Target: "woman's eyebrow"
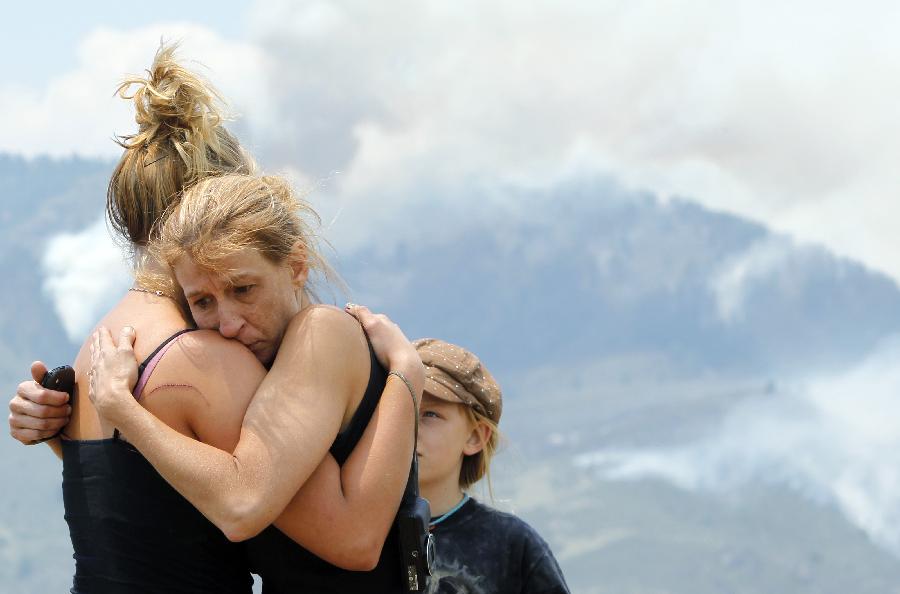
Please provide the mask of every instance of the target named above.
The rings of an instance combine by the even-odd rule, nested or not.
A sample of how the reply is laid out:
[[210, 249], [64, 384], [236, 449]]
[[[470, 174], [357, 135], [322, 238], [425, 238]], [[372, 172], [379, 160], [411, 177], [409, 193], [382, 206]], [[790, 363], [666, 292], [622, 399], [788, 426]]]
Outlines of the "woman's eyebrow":
[[250, 280], [254, 280], [258, 277], [253, 272], [241, 270], [233, 270], [235, 271], [230, 271], [224, 275], [224, 277], [228, 284], [233, 286], [239, 284], [244, 283]]

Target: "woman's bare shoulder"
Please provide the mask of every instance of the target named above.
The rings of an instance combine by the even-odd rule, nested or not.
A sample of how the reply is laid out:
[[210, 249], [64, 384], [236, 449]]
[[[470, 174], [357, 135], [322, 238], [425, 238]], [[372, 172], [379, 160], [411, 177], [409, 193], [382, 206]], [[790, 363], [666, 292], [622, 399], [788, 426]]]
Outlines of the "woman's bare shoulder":
[[221, 382], [230, 382], [248, 379], [252, 382], [257, 382], [265, 374], [265, 370], [253, 353], [238, 341], [222, 337], [218, 332], [207, 330], [195, 330], [181, 336], [160, 362], [159, 370], [163, 376], [183, 378], [179, 382], [199, 388], [215, 386]]
[[343, 339], [350, 338], [359, 339], [362, 335], [361, 327], [355, 318], [336, 306], [324, 304], [314, 304], [306, 307], [296, 314], [289, 325], [289, 329], [302, 330], [307, 332], [327, 330], [331, 333], [337, 332], [336, 336]]
[[266, 371], [253, 354], [237, 341], [225, 339], [216, 332], [200, 330], [184, 334], [169, 348], [154, 370], [145, 387], [144, 406], [174, 427], [189, 427], [191, 431], [182, 431], [206, 443], [230, 452], [239, 440], [241, 422], [248, 406]]
[[226, 338], [214, 330], [199, 329], [183, 334], [179, 343], [185, 353], [200, 364], [213, 361], [219, 361], [224, 357], [240, 361], [251, 360], [256, 361], [255, 357], [251, 351], [237, 340]]
[[333, 305], [327, 304], [310, 304], [305, 307], [295, 315], [294, 319], [315, 321], [319, 323], [340, 323], [346, 320], [353, 320], [353, 317], [348, 314], [343, 310]]
[[281, 367], [287, 367], [299, 373], [306, 373], [310, 370], [343, 370], [340, 375], [347, 375], [347, 369], [367, 371], [368, 357], [368, 348], [364, 333], [356, 319], [337, 307], [324, 305], [312, 305], [306, 307], [293, 317], [287, 329], [272, 372]]

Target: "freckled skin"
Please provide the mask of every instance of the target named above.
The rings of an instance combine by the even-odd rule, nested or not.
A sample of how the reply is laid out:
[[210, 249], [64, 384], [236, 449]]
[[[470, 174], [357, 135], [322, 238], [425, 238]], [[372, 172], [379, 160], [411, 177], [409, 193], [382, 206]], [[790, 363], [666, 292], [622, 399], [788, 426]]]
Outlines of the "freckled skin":
[[269, 366], [274, 359], [288, 323], [304, 304], [301, 289], [306, 276], [306, 269], [290, 262], [275, 264], [255, 250], [247, 248], [222, 259], [222, 267], [229, 274], [217, 274], [198, 266], [188, 257], [181, 258], [173, 267], [176, 279], [185, 293], [193, 318], [199, 328], [218, 330], [224, 337], [236, 339], [249, 348], [264, 365]]

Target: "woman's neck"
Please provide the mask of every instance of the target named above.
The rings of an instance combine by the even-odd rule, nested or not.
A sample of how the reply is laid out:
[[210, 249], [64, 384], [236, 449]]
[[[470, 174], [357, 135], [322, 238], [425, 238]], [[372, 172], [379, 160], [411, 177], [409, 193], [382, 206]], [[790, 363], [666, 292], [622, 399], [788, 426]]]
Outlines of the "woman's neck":
[[189, 326], [195, 325], [187, 305], [179, 288], [172, 277], [170, 269], [162, 263], [148, 255], [146, 248], [135, 246], [134, 251], [133, 289], [139, 292], [155, 293], [159, 292], [159, 303], [174, 306], [182, 320]]
[[[174, 284], [171, 277], [170, 271], [165, 264], [150, 256], [147, 252], [146, 248], [140, 247], [134, 247], [133, 270], [133, 274], [135, 278], [135, 282], [140, 285], [143, 281], [153, 285], [161, 284], [164, 285]], [[154, 290], [162, 288], [154, 286]]]

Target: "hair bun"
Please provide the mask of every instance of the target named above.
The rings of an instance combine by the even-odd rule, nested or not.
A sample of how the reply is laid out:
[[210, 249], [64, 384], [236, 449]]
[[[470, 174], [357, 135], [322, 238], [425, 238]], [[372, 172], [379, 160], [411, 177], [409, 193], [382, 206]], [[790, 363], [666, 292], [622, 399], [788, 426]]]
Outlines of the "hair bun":
[[176, 44], [162, 44], [155, 54], [153, 62], [146, 75], [129, 77], [118, 86], [117, 95], [134, 103], [138, 130], [135, 134], [117, 137], [116, 141], [125, 149], [110, 181], [107, 193], [107, 214], [113, 229], [131, 245], [146, 246], [155, 226], [166, 211], [180, 196], [184, 188], [208, 176], [239, 172], [249, 174], [255, 170], [253, 159], [223, 125], [224, 118], [218, 107], [224, 103], [210, 84], [177, 62], [175, 56]]
[[216, 154], [220, 149], [215, 129], [225, 120], [218, 106], [222, 103], [220, 95], [209, 83], [180, 64], [175, 57], [178, 44], [173, 43], [160, 45], [146, 77], [134, 76], [126, 79], [118, 86], [117, 93], [122, 98], [134, 101], [138, 130], [137, 134], [121, 137], [120, 142], [124, 148], [148, 148], [155, 143], [171, 141], [171, 145], [182, 159], [189, 171], [202, 164], [209, 149]]

